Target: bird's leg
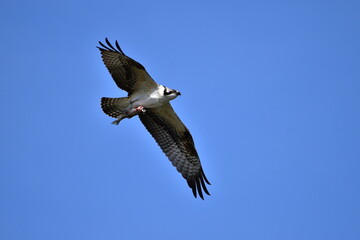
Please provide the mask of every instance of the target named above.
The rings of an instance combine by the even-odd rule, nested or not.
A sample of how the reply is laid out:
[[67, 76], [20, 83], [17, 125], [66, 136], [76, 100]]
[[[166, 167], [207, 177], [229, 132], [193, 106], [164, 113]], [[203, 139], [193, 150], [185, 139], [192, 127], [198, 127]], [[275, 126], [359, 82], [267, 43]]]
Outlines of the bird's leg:
[[143, 106], [139, 106], [134, 109], [138, 112], [142, 111], [140, 112], [146, 112], [145, 108]]
[[124, 110], [120, 117], [121, 118], [130, 118], [134, 116], [139, 114], [141, 112], [145, 112], [145, 108], [143, 106], [133, 107], [129, 106], [128, 108]]
[[140, 105], [141, 106], [136, 107], [132, 107], [131, 105], [129, 106], [125, 109], [123, 111], [121, 115], [125, 117], [129, 115], [132, 116], [137, 114], [141, 112], [145, 112], [146, 111], [144, 107]]
[[122, 119], [127, 118], [131, 118], [136, 115], [137, 115], [141, 112], [145, 112], [146, 111], [144, 107], [143, 106], [139, 106], [134, 108], [130, 105], [125, 109], [122, 112], [117, 118], [117, 120], [113, 121], [112, 124], [118, 125]]

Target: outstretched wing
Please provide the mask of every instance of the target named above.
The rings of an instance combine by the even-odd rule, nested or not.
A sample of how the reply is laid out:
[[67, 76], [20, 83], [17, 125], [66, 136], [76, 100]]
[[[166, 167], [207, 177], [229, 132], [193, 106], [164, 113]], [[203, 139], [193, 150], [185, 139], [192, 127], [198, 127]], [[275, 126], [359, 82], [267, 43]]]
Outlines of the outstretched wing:
[[105, 39], [107, 46], [99, 41], [100, 47], [98, 47], [101, 53], [103, 61], [109, 71], [111, 75], [118, 87], [126, 91], [130, 94], [139, 89], [149, 89], [156, 88], [158, 85], [150, 76], [145, 69], [141, 64], [125, 55], [121, 49], [117, 41], [115, 43], [116, 48], [112, 46], [112, 45], [107, 38]]
[[196, 198], [197, 194], [204, 200], [202, 190], [207, 194], [210, 195], [206, 187], [205, 183], [210, 184], [205, 175], [202, 168], [199, 157], [196, 150], [192, 136], [188, 130], [178, 117], [169, 103], [157, 108], [147, 108], [145, 113], [141, 113], [139, 116], [141, 121], [145, 126], [155, 140], [172, 163], [187, 181], [188, 184]]

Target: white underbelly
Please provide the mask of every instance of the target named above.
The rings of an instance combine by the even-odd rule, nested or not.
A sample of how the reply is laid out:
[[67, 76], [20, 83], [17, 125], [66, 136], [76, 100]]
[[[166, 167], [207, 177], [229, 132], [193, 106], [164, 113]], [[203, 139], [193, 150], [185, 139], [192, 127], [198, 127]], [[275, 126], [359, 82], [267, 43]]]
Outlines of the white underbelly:
[[142, 106], [146, 108], [153, 108], [161, 106], [165, 103], [163, 99], [157, 94], [151, 94], [150, 96], [145, 94], [141, 94], [143, 95], [134, 96], [130, 97], [132, 98], [131, 103], [132, 101], [132, 107], [135, 107]]
[[139, 106], [142, 106], [146, 108], [153, 108], [158, 107], [162, 105], [163, 105], [162, 101], [159, 101], [162, 99], [156, 98], [149, 98], [145, 99], [142, 99], [136, 102]]

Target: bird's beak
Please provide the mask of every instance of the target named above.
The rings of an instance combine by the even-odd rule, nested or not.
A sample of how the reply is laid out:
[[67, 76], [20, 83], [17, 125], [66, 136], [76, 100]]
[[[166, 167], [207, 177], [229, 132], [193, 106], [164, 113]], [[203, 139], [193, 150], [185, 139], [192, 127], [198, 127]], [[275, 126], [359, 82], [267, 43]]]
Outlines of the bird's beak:
[[177, 96], [181, 95], [181, 93], [179, 92], [177, 92]]

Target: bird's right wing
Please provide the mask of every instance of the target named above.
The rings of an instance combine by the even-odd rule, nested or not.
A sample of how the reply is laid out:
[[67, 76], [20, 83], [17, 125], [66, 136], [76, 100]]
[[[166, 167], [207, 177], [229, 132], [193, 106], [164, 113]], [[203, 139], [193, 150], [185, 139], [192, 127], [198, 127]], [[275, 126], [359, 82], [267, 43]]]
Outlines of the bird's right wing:
[[156, 141], [171, 162], [186, 180], [194, 195], [196, 198], [197, 194], [203, 199], [202, 189], [206, 194], [210, 195], [206, 187], [205, 183], [210, 184], [206, 177], [202, 168], [198, 154], [195, 148], [193, 139], [189, 131], [176, 114], [170, 104], [170, 102], [160, 107], [154, 108], [146, 108], [146, 112], [139, 114], [140, 119], [152, 136]]

